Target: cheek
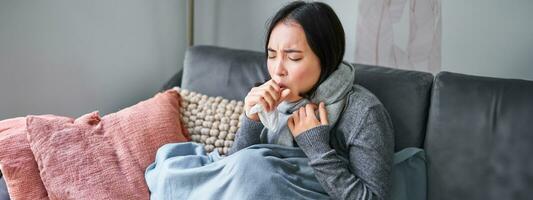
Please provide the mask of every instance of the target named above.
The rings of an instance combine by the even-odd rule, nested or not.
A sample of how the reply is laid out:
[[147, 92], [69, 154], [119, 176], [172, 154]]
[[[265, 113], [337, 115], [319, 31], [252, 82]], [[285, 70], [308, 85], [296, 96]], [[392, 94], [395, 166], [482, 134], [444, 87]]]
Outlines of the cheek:
[[291, 74], [292, 74], [292, 78], [291, 76], [292, 81], [294, 81], [298, 83], [307, 82], [308, 77], [309, 75], [308, 71], [304, 70], [303, 70], [300, 68], [293, 70]]
[[300, 92], [306, 92], [311, 89], [318, 80], [319, 75], [320, 71], [315, 70], [317, 69], [313, 69], [302, 67], [299, 68], [294, 70], [292, 74], [291, 80], [295, 82], [297, 87]]

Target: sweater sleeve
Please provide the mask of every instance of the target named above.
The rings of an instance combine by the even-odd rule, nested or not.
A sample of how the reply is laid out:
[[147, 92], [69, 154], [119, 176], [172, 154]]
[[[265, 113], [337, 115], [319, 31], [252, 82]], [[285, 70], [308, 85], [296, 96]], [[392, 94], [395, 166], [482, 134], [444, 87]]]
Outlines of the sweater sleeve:
[[236, 133], [234, 142], [232, 146], [228, 152], [228, 156], [242, 149], [252, 145], [260, 143], [260, 136], [261, 132], [264, 127], [262, 123], [250, 119], [245, 115], [243, 115], [241, 119], [241, 126], [237, 132]]
[[357, 124], [351, 129], [350, 136], [347, 142], [349, 154], [349, 161], [342, 160], [337, 152], [329, 144], [330, 138], [330, 128], [326, 125], [316, 127], [298, 135], [295, 139], [310, 160], [309, 164], [314, 170], [315, 176], [322, 186], [333, 199], [388, 199], [391, 184], [391, 176], [394, 150], [392, 125], [389, 117], [384, 108], [372, 107], [364, 114], [364, 118], [361, 123]]

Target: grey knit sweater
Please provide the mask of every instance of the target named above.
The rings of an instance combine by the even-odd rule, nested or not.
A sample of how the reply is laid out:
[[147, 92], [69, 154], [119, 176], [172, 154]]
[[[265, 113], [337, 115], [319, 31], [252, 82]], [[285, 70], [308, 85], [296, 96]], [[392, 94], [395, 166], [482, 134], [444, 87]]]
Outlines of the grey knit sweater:
[[[386, 109], [374, 95], [360, 85], [354, 85], [352, 91], [347, 97], [345, 108], [335, 126], [324, 125], [313, 128], [302, 133], [295, 138], [297, 145], [303, 150], [310, 160], [309, 164], [314, 170], [317, 179], [328, 194], [334, 199], [389, 199], [394, 149], [394, 140], [392, 123]], [[241, 126], [236, 135], [235, 141], [229, 152], [231, 154], [249, 146], [260, 143], [260, 136], [263, 125], [259, 122], [243, 117]]]

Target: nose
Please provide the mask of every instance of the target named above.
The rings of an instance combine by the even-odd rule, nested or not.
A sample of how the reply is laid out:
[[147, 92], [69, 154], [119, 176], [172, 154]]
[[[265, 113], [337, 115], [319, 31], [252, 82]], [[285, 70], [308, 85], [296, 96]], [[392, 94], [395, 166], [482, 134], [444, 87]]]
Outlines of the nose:
[[278, 59], [278, 60], [275, 64], [274, 69], [274, 73], [277, 75], [282, 77], [287, 75], [287, 71], [286, 70], [283, 62], [282, 59]]

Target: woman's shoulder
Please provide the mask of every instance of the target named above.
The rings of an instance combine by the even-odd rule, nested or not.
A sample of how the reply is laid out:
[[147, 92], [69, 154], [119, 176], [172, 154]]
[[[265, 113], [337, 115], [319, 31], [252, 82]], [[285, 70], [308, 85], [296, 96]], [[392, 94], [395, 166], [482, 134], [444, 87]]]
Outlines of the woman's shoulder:
[[[367, 89], [360, 85], [354, 84], [352, 90], [347, 96], [346, 103], [342, 115], [341, 120], [343, 125], [351, 127], [350, 129], [360, 127], [362, 126], [365, 120], [376, 120], [380, 121], [384, 120], [390, 123], [390, 117], [384, 106], [378, 98], [371, 92]], [[374, 119], [367, 119], [372, 118]]]
[[[367, 89], [360, 85], [354, 84], [351, 92], [347, 96], [346, 104], [339, 124], [338, 123], [337, 129], [346, 134], [345, 137], [348, 138], [354, 137], [351, 134], [360, 130], [369, 125], [378, 125], [384, 130], [392, 130], [392, 121], [385, 107], [375, 95]], [[376, 132], [370, 132], [374, 134]]]
[[369, 111], [369, 110], [378, 109], [384, 109], [384, 107], [380, 100], [371, 92], [367, 89], [360, 85], [356, 84], [354, 84], [351, 91], [347, 96], [347, 100], [346, 104], [345, 111], [361, 113], [361, 112], [365, 113]]

